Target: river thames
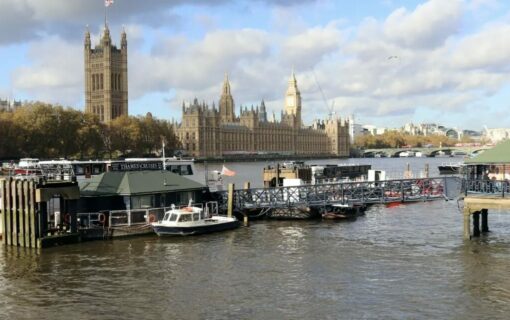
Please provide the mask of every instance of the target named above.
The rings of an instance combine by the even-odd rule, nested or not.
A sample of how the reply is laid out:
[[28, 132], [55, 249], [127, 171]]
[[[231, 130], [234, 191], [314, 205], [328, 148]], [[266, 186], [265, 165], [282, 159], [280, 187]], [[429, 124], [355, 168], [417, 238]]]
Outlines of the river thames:
[[[408, 204], [390, 208], [383, 205], [372, 206], [357, 220], [348, 222], [300, 221], [257, 221], [234, 231], [195, 237], [163, 238], [148, 236], [120, 240], [92, 242], [47, 249], [42, 252], [0, 246], [0, 319], [422, 319], [507, 319], [510, 312], [510, 215], [505, 212], [489, 212], [489, 225], [492, 232], [476, 240], [464, 241], [462, 234], [462, 215], [457, 201], [441, 201]], [[396, 174], [404, 170], [408, 161], [416, 175], [429, 162], [431, 175], [437, 174], [437, 165], [451, 159], [349, 159], [341, 162], [370, 163], [377, 169], [385, 169]], [[262, 166], [272, 163], [225, 163], [227, 167], [239, 173], [229, 181], [238, 184], [248, 180], [255, 186], [261, 186]], [[221, 170], [221, 164], [208, 164], [208, 170]], [[323, 160], [309, 163], [332, 163], [341, 161]]]

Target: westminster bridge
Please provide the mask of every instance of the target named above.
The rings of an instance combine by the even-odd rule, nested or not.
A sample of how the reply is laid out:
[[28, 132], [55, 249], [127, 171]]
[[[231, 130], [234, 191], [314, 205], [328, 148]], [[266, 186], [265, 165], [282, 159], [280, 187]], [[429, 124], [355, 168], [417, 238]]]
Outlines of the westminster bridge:
[[476, 154], [492, 147], [490, 146], [475, 146], [473, 147], [445, 147], [437, 148], [433, 147], [427, 148], [423, 147], [419, 148], [390, 148], [370, 149], [366, 149], [362, 152], [363, 157], [399, 157], [403, 153], [408, 152], [412, 152], [416, 153], [420, 152], [424, 157], [434, 157], [440, 155], [467, 155]]

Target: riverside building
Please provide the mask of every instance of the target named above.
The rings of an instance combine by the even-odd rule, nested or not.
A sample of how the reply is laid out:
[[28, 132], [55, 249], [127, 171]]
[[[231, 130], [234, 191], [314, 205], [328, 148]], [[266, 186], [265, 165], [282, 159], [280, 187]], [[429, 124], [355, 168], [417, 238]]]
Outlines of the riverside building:
[[285, 98], [285, 107], [281, 114], [281, 120], [277, 121], [274, 116], [269, 121], [264, 101], [259, 106], [248, 108], [242, 106], [238, 117], [235, 113], [235, 105], [227, 75], [224, 81], [218, 108], [213, 104], [211, 108], [204, 103], [200, 104], [196, 98], [192, 104], [182, 104], [182, 121], [174, 126], [176, 130], [176, 134], [188, 155], [195, 157], [210, 158], [257, 154], [304, 155], [309, 156], [320, 155], [348, 157], [350, 149], [349, 132], [349, 123], [346, 119], [332, 118], [321, 121], [317, 120], [310, 126], [304, 126], [302, 120], [301, 95], [293, 72], [288, 82], [288, 87]]

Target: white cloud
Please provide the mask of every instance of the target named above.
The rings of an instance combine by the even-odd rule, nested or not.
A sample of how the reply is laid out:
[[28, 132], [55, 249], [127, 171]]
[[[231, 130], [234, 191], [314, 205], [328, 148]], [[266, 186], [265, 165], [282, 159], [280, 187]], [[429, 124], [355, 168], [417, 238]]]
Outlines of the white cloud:
[[336, 23], [331, 23], [324, 27], [316, 27], [310, 28], [301, 33], [290, 36], [283, 43], [281, 51], [284, 58], [289, 61], [297, 67], [303, 68], [308, 68], [319, 62], [324, 55], [338, 50], [342, 39], [340, 30], [337, 28]]
[[31, 65], [22, 66], [14, 71], [12, 75], [13, 80], [13, 84], [17, 92], [21, 91], [33, 97], [38, 100], [75, 106], [79, 105], [83, 105], [83, 50], [81, 46], [71, 44], [57, 37], [53, 37], [46, 40], [34, 42], [29, 49], [28, 57], [32, 61]]
[[390, 39], [406, 47], [421, 48], [433, 48], [442, 45], [447, 38], [456, 33], [460, 26], [462, 14], [461, 0], [430, 0], [425, 3], [420, 5], [412, 12], [404, 8], [400, 8], [389, 15], [384, 24], [384, 33]]
[[461, 40], [457, 47], [453, 56], [454, 66], [464, 69], [490, 69], [496, 72], [506, 72], [510, 71], [510, 24], [495, 24], [486, 27], [479, 32], [468, 36]]
[[[198, 29], [211, 23], [219, 26], [191, 37], [184, 33], [171, 34], [143, 23], [128, 24], [127, 29], [129, 48], [129, 101], [155, 101], [151, 98], [164, 96], [159, 104], [146, 107], [151, 110], [171, 106], [173, 116], [179, 119], [181, 102], [196, 97], [209, 103], [218, 101], [224, 73], [229, 73], [236, 106], [258, 104], [264, 98], [270, 114], [273, 110], [279, 117], [291, 68], [294, 64], [303, 100], [303, 113], [306, 123], [317, 117], [325, 117], [334, 100], [337, 113], [344, 117], [353, 112], [362, 117], [397, 120], [410, 119], [418, 112], [444, 113], [455, 114], [466, 110], [498, 92], [509, 82], [510, 28], [507, 23], [491, 24], [484, 27], [458, 33], [459, 24], [468, 4], [457, 0], [447, 1], [430, 0], [412, 10], [397, 9], [385, 18], [367, 18], [357, 25], [341, 25], [336, 20], [320, 25], [307, 26], [299, 17], [286, 28], [283, 23], [267, 30], [242, 28], [223, 29], [220, 18], [209, 22], [208, 17], [195, 16], [197, 20], [205, 19]], [[12, 76], [15, 92], [22, 91], [37, 99], [74, 105], [83, 105], [83, 58], [80, 29], [78, 40], [69, 41], [64, 37], [55, 36], [29, 43], [28, 65], [16, 69]], [[62, 19], [69, 8], [59, 12], [50, 13], [36, 7], [35, 17], [54, 15], [53, 19]], [[119, 26], [112, 27], [112, 37], [118, 41]], [[284, 18], [283, 9], [274, 9]], [[319, 84], [324, 92], [325, 102], [319, 88]], [[99, 35], [95, 34], [92, 41], [97, 41]]]

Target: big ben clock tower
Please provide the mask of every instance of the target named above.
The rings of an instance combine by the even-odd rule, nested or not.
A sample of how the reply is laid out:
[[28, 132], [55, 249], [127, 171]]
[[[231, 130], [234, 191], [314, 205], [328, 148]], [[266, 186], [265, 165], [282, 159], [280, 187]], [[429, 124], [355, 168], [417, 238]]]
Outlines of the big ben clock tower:
[[285, 102], [285, 114], [288, 116], [293, 115], [295, 122], [294, 122], [297, 127], [300, 127], [302, 122], [301, 115], [301, 96], [299, 90], [297, 86], [297, 82], [295, 76], [294, 71], [293, 71], [290, 78], [288, 82], [288, 88], [286, 93]]

